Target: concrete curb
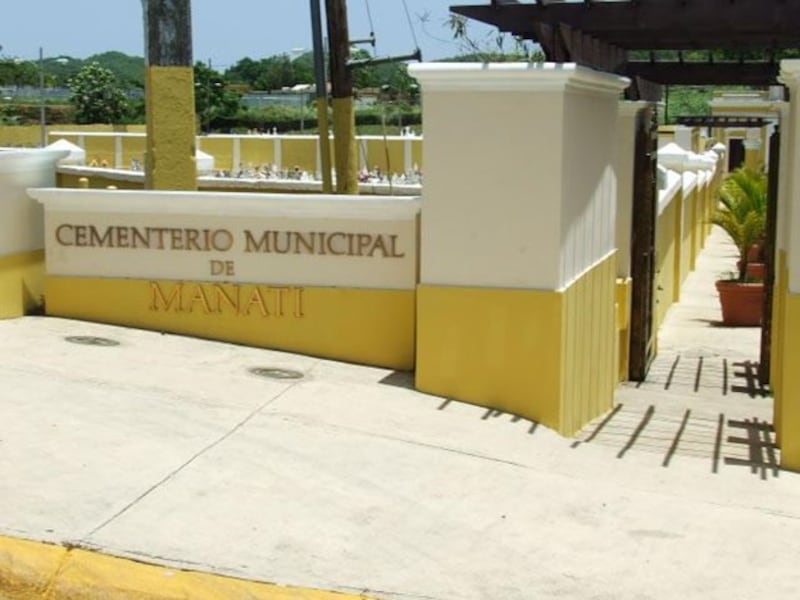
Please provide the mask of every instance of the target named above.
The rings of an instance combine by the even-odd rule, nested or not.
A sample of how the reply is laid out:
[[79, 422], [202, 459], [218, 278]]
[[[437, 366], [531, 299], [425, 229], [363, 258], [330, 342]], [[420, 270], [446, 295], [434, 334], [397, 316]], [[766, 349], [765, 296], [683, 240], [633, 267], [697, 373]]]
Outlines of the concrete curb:
[[243, 600], [367, 600], [367, 596], [259, 583], [217, 575], [169, 568], [109, 556], [85, 550], [0, 536], [0, 598], [7, 600], [45, 599], [50, 600], [86, 600], [123, 598], [127, 600], [208, 600], [221, 598]]

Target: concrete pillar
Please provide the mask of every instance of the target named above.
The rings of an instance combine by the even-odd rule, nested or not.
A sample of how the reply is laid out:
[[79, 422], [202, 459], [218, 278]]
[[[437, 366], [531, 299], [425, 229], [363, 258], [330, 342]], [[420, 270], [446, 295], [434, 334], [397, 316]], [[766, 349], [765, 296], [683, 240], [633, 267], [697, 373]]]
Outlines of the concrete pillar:
[[789, 89], [790, 102], [788, 110], [783, 111], [780, 171], [781, 175], [778, 208], [778, 231], [776, 247], [776, 275], [774, 296], [772, 337], [773, 341], [771, 381], [775, 400], [775, 425], [781, 452], [781, 465], [785, 468], [800, 472], [800, 375], [796, 367], [800, 362], [800, 181], [797, 176], [800, 171], [800, 106], [798, 99], [800, 92], [800, 60], [783, 60], [781, 64], [781, 80]]
[[143, 5], [145, 30], [147, 146], [145, 158], [145, 187], [149, 189], [170, 190], [196, 190], [195, 138], [196, 130], [194, 100], [194, 83], [192, 57], [191, 0], [142, 0]]
[[570, 435], [611, 407], [616, 379], [615, 349], [615, 231], [616, 179], [614, 171], [618, 98], [628, 81], [571, 64], [463, 64], [431, 63], [409, 66], [422, 85], [425, 128], [425, 180], [421, 234], [421, 282], [418, 292], [417, 387], [421, 390], [514, 413]]
[[13, 149], [0, 150], [0, 319], [19, 317], [41, 307], [43, 299], [45, 279], [43, 240], [43, 213], [40, 206], [31, 200], [25, 190], [31, 188], [56, 186], [56, 161], [67, 157], [69, 150], [45, 149]]

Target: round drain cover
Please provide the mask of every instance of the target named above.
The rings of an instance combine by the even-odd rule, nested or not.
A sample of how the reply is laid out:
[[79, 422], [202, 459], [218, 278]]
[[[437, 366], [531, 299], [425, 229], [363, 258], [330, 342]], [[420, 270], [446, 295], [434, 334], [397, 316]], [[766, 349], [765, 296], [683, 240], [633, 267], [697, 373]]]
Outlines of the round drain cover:
[[302, 372], [290, 369], [278, 368], [254, 367], [247, 370], [252, 374], [261, 377], [273, 379], [286, 380], [301, 379], [305, 376]]
[[121, 344], [118, 341], [106, 338], [93, 336], [68, 336], [64, 338], [67, 342], [76, 344], [96, 346], [117, 346]]

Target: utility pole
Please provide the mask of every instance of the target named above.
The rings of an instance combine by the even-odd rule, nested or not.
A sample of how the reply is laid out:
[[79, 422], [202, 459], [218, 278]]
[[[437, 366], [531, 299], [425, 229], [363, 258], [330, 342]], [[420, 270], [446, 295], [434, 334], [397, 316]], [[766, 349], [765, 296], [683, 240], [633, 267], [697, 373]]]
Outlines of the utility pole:
[[350, 50], [346, 0], [326, 0], [326, 13], [329, 42], [330, 72], [335, 141], [334, 143], [336, 172], [337, 176], [336, 191], [342, 194], [358, 194], [358, 171], [357, 150], [355, 140], [355, 119], [352, 70], [348, 65]]
[[142, 0], [145, 32], [147, 147], [145, 158], [145, 189], [172, 190], [197, 190], [197, 176], [195, 156], [195, 142], [196, 128], [194, 98], [195, 93], [192, 55], [191, 0]]
[[39, 74], [40, 96], [40, 119], [41, 139], [40, 144], [43, 149], [47, 144], [46, 111], [45, 83], [44, 60], [44, 55], [43, 48], [39, 47]]
[[328, 194], [332, 192], [331, 157], [330, 147], [327, 90], [322, 29], [320, 0], [310, 0], [311, 13], [316, 95], [316, 101], [318, 121], [322, 183], [322, 192]]

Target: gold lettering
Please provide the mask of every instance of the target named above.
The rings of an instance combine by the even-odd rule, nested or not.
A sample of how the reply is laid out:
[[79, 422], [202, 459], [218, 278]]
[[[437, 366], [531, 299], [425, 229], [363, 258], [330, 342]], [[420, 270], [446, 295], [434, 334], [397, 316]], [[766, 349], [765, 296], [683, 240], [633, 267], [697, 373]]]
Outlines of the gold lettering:
[[300, 232], [293, 232], [294, 234], [295, 247], [294, 252], [296, 254], [302, 254], [300, 247], [302, 245], [308, 254], [315, 254], [315, 240], [316, 236], [313, 232], [306, 234], [311, 237], [309, 239], [303, 238], [304, 234]]
[[148, 228], [148, 232], [155, 232], [158, 236], [158, 242], [157, 249], [162, 250], [165, 248], [164, 243], [164, 234], [169, 230], [165, 228]]
[[342, 232], [336, 232], [329, 235], [327, 239], [327, 246], [328, 252], [332, 255], [340, 256], [345, 254], [347, 252], [334, 250], [333, 243], [334, 238], [345, 238], [346, 234]]
[[195, 284], [193, 294], [192, 294], [187, 312], [193, 312], [194, 307], [197, 302], [200, 302], [203, 312], [207, 315], [213, 312], [210, 305], [202, 284]]
[[58, 243], [63, 246], [70, 246], [74, 245], [74, 235], [73, 236], [73, 241], [66, 241], [62, 236], [62, 230], [68, 230], [74, 234], [74, 229], [73, 225], [63, 224], [56, 229], [55, 236]]
[[[275, 252], [281, 254], [287, 254], [290, 250], [290, 232], [285, 231], [281, 232], [273, 231], [274, 244]], [[284, 235], [285, 244], [283, 248], [279, 248], [279, 237], [281, 233]]]
[[129, 241], [129, 237], [130, 231], [128, 227], [119, 226], [115, 228], [117, 235], [117, 247], [124, 248], [130, 247]]
[[233, 285], [233, 294], [229, 296], [221, 284], [216, 284], [214, 288], [216, 292], [216, 303], [217, 313], [223, 313], [223, 303], [231, 308], [234, 314], [239, 314], [240, 304], [240, 285]]
[[290, 288], [282, 287], [278, 287], [276, 288], [271, 288], [275, 291], [276, 299], [276, 312], [278, 317], [284, 317], [284, 294], [290, 292]]
[[97, 246], [104, 247], [102, 246], [114, 247], [112, 236], [113, 228], [109, 227], [105, 229], [104, 235], [100, 236], [95, 226], [89, 226], [89, 246]]
[[326, 255], [326, 240], [325, 238], [326, 234], [322, 232], [318, 232], [317, 234], [319, 241], [319, 254], [322, 255]]
[[397, 247], [396, 249], [397, 241], [397, 235], [389, 235], [390, 242], [390, 246], [391, 250], [388, 257], [395, 258], [401, 258], [405, 257], [405, 253], [399, 254], [397, 252]]
[[350, 256], [354, 256], [354, 249], [353, 247], [354, 235], [350, 233], [347, 234], [348, 244], [348, 253], [346, 253]]
[[368, 234], [357, 234], [357, 256], [364, 256], [364, 251], [368, 248], [372, 241], [372, 236]]
[[159, 311], [159, 303], [163, 308], [163, 312], [169, 312], [175, 304], [175, 312], [182, 312], [182, 284], [177, 284], [173, 289], [168, 298], [164, 293], [160, 286], [157, 282], [150, 282], [151, 296], [150, 311]]
[[250, 230], [244, 230], [245, 242], [245, 252], [270, 252], [269, 237], [269, 231], [264, 231], [257, 243]]
[[254, 286], [244, 312], [248, 317], [254, 304], [258, 306], [260, 312], [262, 317], [266, 317], [270, 315], [267, 309], [266, 304], [259, 288]]
[[[233, 244], [233, 235], [227, 230], [221, 229], [214, 231], [211, 237], [212, 246], [216, 251], [223, 252], [230, 250]], [[220, 243], [220, 236], [222, 240]]]
[[197, 239], [199, 235], [199, 231], [196, 229], [185, 229], [186, 243], [186, 250], [192, 250], [201, 251], [201, 248], [197, 242]]
[[294, 316], [297, 318], [304, 318], [303, 303], [303, 288], [293, 288], [295, 293], [295, 297]]
[[183, 244], [183, 230], [174, 228], [170, 230], [170, 248], [173, 250], [180, 250], [184, 249]]
[[387, 250], [384, 239], [384, 235], [376, 235], [372, 247], [367, 255], [369, 257], [373, 257], [376, 251], [379, 249], [381, 250], [382, 256], [387, 257]]
[[87, 227], [84, 225], [78, 225], [74, 227], [75, 235], [75, 246], [81, 247], [85, 247], [87, 244]]
[[131, 228], [132, 236], [132, 242], [131, 247], [135, 249], [141, 247], [137, 244], [137, 240], [141, 242], [141, 245], [145, 248], [150, 248], [149, 236], [143, 235], [141, 231], [137, 227]]

